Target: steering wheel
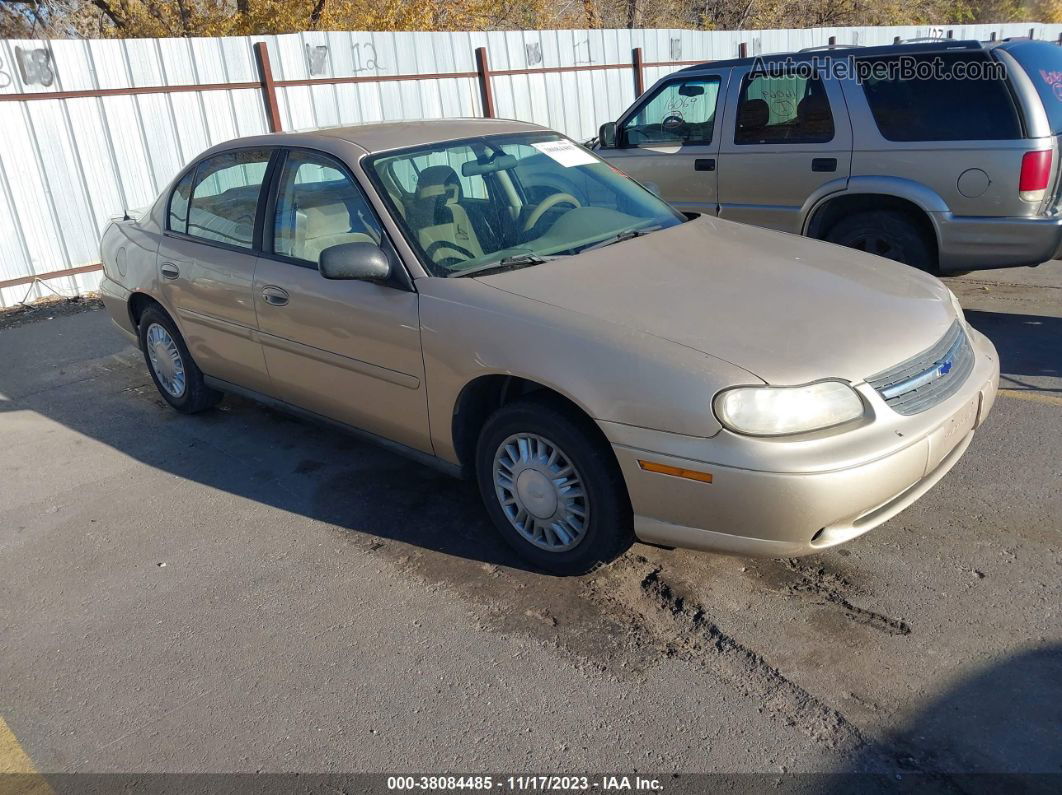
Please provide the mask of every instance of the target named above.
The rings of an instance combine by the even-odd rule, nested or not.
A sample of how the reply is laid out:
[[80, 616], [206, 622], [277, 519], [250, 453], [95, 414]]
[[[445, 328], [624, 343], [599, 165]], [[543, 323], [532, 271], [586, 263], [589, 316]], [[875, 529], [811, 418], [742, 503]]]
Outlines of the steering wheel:
[[686, 138], [688, 134], [688, 124], [682, 116], [674, 114], [664, 118], [661, 123], [661, 130], [667, 133], [676, 135], [682, 138]]
[[[472, 252], [451, 242], [443, 240], [437, 240], [429, 245], [424, 253], [437, 265], [446, 266], [450, 264], [457, 264], [466, 260], [474, 259], [477, 256]], [[461, 259], [452, 255], [437, 260], [435, 254], [442, 248], [451, 249], [461, 254]]]
[[550, 195], [535, 207], [524, 222], [522, 228], [522, 233], [526, 233], [533, 229], [547, 211], [556, 205], [562, 203], [568, 203], [573, 205], [577, 208], [581, 208], [582, 204], [577, 198], [568, 193], [559, 192]]

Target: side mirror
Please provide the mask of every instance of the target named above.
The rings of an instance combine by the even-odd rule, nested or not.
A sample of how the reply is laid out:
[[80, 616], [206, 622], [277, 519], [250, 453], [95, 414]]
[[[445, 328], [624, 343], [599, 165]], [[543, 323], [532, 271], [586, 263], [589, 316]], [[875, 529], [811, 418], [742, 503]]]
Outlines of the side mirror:
[[616, 122], [607, 122], [599, 127], [598, 144], [600, 148], [616, 148]]
[[366, 242], [351, 242], [328, 247], [321, 252], [319, 263], [319, 271], [325, 279], [343, 280], [384, 281], [391, 275], [391, 261], [386, 252], [378, 245]]

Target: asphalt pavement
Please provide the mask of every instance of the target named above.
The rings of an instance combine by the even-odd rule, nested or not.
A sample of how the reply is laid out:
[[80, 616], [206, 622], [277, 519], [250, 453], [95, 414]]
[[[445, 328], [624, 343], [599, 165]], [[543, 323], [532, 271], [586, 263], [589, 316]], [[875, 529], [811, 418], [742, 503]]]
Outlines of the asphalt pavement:
[[1062, 772], [1062, 261], [1041, 268], [977, 273], [950, 281], [975, 325], [1000, 349], [1004, 389], [989, 419], [955, 469], [921, 501], [881, 527], [841, 548], [800, 560], [746, 559], [636, 545], [616, 563], [586, 577], [562, 579], [526, 570], [495, 537], [470, 486], [352, 438], [230, 396], [214, 411], [191, 418], [174, 413], [157, 395], [139, 353], [114, 330], [101, 310], [54, 316], [0, 332], [0, 771], [22, 761], [42, 772], [352, 771], [445, 773], [622, 771], [745, 772]]

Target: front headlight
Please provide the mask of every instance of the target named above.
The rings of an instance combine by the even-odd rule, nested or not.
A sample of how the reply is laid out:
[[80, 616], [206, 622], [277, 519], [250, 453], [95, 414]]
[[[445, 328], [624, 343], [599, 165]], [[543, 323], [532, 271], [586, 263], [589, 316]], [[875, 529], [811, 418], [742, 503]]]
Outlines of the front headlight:
[[718, 394], [714, 402], [715, 413], [724, 426], [738, 433], [760, 436], [775, 436], [802, 433], [836, 426], [862, 416], [864, 409], [862, 400], [852, 387], [842, 381], [823, 381], [796, 387], [739, 387], [726, 390]]

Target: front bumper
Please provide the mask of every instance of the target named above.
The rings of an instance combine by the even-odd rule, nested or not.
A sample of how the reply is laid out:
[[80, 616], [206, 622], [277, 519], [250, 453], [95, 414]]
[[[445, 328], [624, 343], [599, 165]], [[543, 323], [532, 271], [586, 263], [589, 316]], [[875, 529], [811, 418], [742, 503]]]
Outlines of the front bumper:
[[[969, 446], [975, 431], [991, 410], [998, 386], [998, 358], [990, 340], [968, 328], [976, 357], [974, 368], [958, 393], [922, 414], [906, 417], [896, 414], [866, 384], [859, 389], [874, 409], [875, 420], [865, 427], [827, 438], [802, 441], [752, 440], [724, 432], [710, 439], [699, 439], [602, 422], [621, 467], [634, 509], [636, 535], [648, 543], [745, 555], [796, 556], [808, 554], [851, 540], [894, 516], [920, 498], [950, 470]], [[712, 474], [711, 484], [643, 470], [641, 460]], [[754, 466], [747, 448], [777, 453], [767, 458], [773, 471]]]
[[935, 213], [935, 220], [939, 238], [939, 264], [942, 272], [975, 270], [1039, 264], [1062, 256], [1062, 217], [971, 217], [955, 216], [950, 213]]

